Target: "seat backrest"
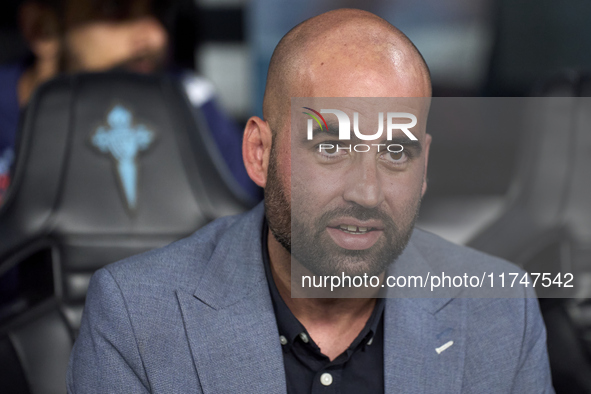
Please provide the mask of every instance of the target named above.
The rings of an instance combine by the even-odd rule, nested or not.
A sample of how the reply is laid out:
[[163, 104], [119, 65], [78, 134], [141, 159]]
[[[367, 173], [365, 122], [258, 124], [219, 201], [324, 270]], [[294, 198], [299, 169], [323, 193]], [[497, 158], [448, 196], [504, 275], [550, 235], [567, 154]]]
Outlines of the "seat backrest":
[[539, 297], [557, 297], [539, 299], [546, 326], [548, 350], [553, 382], [557, 393], [591, 393], [591, 302], [591, 211], [591, 78], [587, 74], [567, 73], [544, 85], [536, 94], [543, 97], [528, 98], [531, 104], [524, 123], [526, 137], [520, 155], [522, 161], [509, 193], [509, 201], [504, 212], [481, 233], [468, 243], [472, 247], [505, 258], [522, 266], [531, 273], [550, 273], [551, 278], [560, 280], [559, 273], [566, 279], [565, 273], [571, 273], [573, 290], [539, 286], [535, 290]]
[[[12, 317], [0, 323], [0, 392], [65, 393], [65, 373], [70, 352], [80, 321], [89, 280], [94, 271], [111, 262], [164, 245], [189, 234], [217, 217], [239, 213], [251, 205], [229, 172], [198, 109], [192, 108], [176, 80], [165, 76], [144, 76], [122, 73], [108, 73], [68, 76], [47, 83], [37, 91], [26, 112], [21, 131], [13, 180], [0, 211], [0, 277], [34, 284], [35, 296], [16, 297], [14, 303], [0, 308], [0, 320], [8, 314]], [[48, 280], [50, 291], [44, 299], [38, 295]]]
[[71, 75], [52, 81], [39, 89], [27, 110], [21, 133], [13, 182], [0, 211], [0, 274], [41, 250], [50, 248], [53, 267], [55, 293], [72, 327], [78, 326], [89, 278], [96, 269], [125, 257], [164, 245], [189, 234], [216, 217], [239, 213], [248, 206], [219, 153], [204, 120], [199, 118], [199, 112], [191, 108], [176, 80], [166, 76], [145, 76], [123, 73]]
[[509, 192], [507, 208], [491, 225], [469, 242], [470, 246], [508, 259], [522, 265], [543, 248], [549, 237], [569, 238], [580, 247], [586, 248], [591, 245], [591, 178], [587, 175], [591, 164], [591, 157], [588, 153], [591, 145], [591, 97], [591, 79], [586, 75], [567, 73], [549, 82], [536, 92], [539, 97], [528, 98], [529, 108], [524, 120], [524, 139], [519, 156], [521, 162]]

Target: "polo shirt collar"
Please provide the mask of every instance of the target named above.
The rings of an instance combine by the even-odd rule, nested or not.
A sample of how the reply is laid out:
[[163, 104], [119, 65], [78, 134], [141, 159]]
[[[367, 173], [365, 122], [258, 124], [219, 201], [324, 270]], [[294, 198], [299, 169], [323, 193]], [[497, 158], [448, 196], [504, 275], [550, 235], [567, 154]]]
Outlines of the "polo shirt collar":
[[[268, 225], [265, 217], [263, 225], [261, 239], [263, 263], [266, 277], [268, 283], [279, 332], [287, 341], [289, 345], [293, 344], [298, 338], [306, 342], [306, 338], [313, 344], [308, 332], [287, 306], [281, 296], [274, 281], [271, 270], [267, 239], [268, 231]], [[359, 345], [364, 345], [371, 341], [376, 332], [382, 317], [385, 305], [385, 298], [377, 298], [374, 309], [364, 328], [349, 347], [348, 350], [355, 350]]]

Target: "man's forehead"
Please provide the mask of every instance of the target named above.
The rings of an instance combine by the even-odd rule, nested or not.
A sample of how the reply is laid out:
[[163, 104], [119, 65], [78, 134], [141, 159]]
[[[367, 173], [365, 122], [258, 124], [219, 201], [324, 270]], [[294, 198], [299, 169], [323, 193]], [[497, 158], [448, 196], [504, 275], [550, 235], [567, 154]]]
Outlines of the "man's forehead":
[[[338, 48], [332, 50], [310, 49], [303, 54], [303, 61], [299, 62], [299, 68], [292, 87], [295, 96], [320, 97], [419, 97], [430, 96], [430, 85], [428, 79], [417, 64], [415, 59], [406, 51], [391, 44], [386, 45], [388, 50], [376, 50], [369, 45], [364, 49], [359, 47], [350, 49], [354, 44], [348, 45], [344, 43]], [[381, 44], [376, 47], [381, 48]]]
[[273, 56], [268, 76], [264, 110], [265, 118], [275, 125], [281, 124], [287, 127], [289, 123], [289, 97], [431, 97], [431, 89], [429, 72], [420, 54], [409, 40], [402, 33], [387, 22], [377, 16], [356, 10], [336, 10], [308, 20], [288, 33], [280, 43]]
[[352, 120], [356, 112], [361, 120], [368, 117], [372, 118], [381, 112], [385, 113], [390, 112], [407, 112], [412, 113], [418, 116], [428, 108], [431, 98], [427, 97], [294, 97], [291, 102], [293, 110], [295, 104], [304, 107], [311, 107], [315, 110], [333, 108], [346, 113]]

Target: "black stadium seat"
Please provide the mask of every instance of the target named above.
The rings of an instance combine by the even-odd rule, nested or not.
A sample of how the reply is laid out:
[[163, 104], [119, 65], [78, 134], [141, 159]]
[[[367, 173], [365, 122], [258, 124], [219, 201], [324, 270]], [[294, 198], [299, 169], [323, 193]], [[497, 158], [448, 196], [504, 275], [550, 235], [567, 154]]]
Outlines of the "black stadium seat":
[[568, 72], [542, 85], [535, 93], [543, 98], [529, 98], [531, 104], [529, 116], [526, 120], [525, 140], [520, 155], [521, 165], [509, 193], [509, 201], [504, 211], [483, 231], [467, 244], [472, 247], [517, 263], [530, 272], [550, 272], [553, 279], [557, 273], [572, 273], [574, 287], [570, 293], [536, 285], [537, 295], [562, 298], [540, 298], [541, 309], [547, 326], [549, 355], [556, 393], [591, 393], [591, 258], [591, 76], [583, 73]]
[[15, 288], [14, 295], [0, 297], [0, 393], [65, 393], [65, 373], [70, 350], [80, 322], [88, 282], [93, 272], [108, 263], [167, 244], [189, 234], [215, 218], [243, 211], [250, 206], [227, 169], [204, 122], [190, 105], [174, 78], [116, 73], [74, 75], [51, 81], [40, 88], [27, 109], [21, 133], [12, 185], [0, 210], [0, 277]]

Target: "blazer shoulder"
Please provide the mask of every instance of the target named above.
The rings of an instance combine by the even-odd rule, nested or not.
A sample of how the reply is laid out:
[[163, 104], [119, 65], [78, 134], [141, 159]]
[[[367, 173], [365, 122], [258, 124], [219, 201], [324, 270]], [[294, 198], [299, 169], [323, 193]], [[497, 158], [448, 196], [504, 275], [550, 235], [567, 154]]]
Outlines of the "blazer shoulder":
[[493, 273], [509, 272], [526, 273], [523, 269], [512, 263], [499, 257], [493, 256], [469, 247], [456, 244], [446, 240], [439, 236], [421, 229], [416, 228], [413, 233], [411, 240], [426, 260], [433, 266], [443, 270], [468, 272], [473, 271], [479, 271]]
[[102, 269], [108, 271], [118, 283], [135, 283], [139, 282], [148, 283], [169, 283], [177, 286], [185, 284], [194, 285], [196, 280], [201, 277], [204, 269], [219, 241], [227, 230], [239, 220], [242, 215], [237, 215], [217, 219], [198, 230], [189, 236], [163, 247], [130, 257], [108, 265]]

